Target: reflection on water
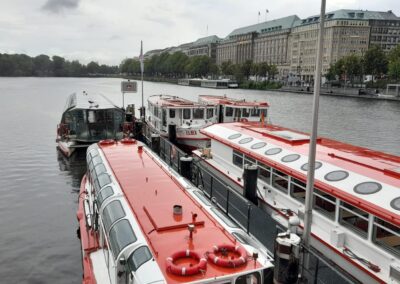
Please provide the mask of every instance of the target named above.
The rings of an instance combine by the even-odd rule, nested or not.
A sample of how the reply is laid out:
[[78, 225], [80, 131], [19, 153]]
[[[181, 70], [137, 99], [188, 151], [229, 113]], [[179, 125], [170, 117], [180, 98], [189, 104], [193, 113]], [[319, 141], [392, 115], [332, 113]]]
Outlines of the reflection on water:
[[[0, 114], [0, 182], [0, 273], [0, 283], [77, 283], [81, 281], [82, 270], [79, 241], [76, 237], [77, 220], [76, 215], [78, 193], [81, 179], [85, 171], [85, 151], [79, 151], [68, 160], [55, 150], [56, 126], [60, 121], [65, 102], [69, 94], [82, 91], [103, 93], [117, 104], [122, 104], [119, 79], [51, 78], [0, 78], [0, 92], [2, 107]], [[400, 102], [394, 102], [322, 96], [320, 100], [320, 112], [319, 135], [386, 152], [400, 155]], [[152, 94], [167, 94], [180, 96], [188, 99], [197, 100], [198, 95], [227, 95], [236, 98], [245, 98], [249, 100], [266, 100], [271, 104], [270, 115], [273, 123], [307, 132], [310, 128], [312, 96], [276, 92], [233, 90], [222, 90], [188, 87], [159, 83], [151, 83], [145, 82], [145, 99]], [[141, 106], [140, 94], [125, 94], [126, 103]]]

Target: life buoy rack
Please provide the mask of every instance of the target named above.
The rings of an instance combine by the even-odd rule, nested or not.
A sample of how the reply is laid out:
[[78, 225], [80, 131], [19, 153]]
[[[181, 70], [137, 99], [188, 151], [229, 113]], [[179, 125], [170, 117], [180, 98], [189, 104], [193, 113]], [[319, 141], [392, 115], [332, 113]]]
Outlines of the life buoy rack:
[[[191, 250], [187, 250], [183, 251], [180, 251], [176, 252], [166, 259], [167, 267], [167, 271], [170, 271], [172, 274], [182, 276], [189, 276], [194, 275], [206, 270], [207, 266], [207, 259], [203, 257], [199, 256], [201, 255]], [[177, 260], [182, 258], [191, 258], [196, 260], [199, 262], [195, 265], [189, 266], [190, 267], [184, 266], [179, 266], [173, 263]]]
[[[214, 263], [216, 265], [223, 267], [234, 268], [243, 265], [247, 263], [247, 253], [245, 249], [243, 248], [244, 247], [225, 244], [224, 245], [214, 246], [213, 248], [213, 252], [209, 253], [208, 251], [207, 256], [210, 262]], [[217, 253], [221, 253], [223, 254], [228, 252], [230, 252], [235, 254], [239, 256], [238, 257], [233, 259], [231, 258], [223, 258], [219, 256], [217, 256]]]

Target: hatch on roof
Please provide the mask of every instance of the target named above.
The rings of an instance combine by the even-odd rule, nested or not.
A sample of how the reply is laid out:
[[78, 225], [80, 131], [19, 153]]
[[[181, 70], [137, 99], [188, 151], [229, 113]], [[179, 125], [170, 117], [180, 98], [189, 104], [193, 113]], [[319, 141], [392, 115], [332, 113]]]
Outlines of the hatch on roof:
[[264, 130], [265, 131], [261, 131], [266, 134], [285, 141], [292, 142], [309, 142], [310, 138], [310, 136], [309, 135], [301, 134], [288, 130], [280, 130], [276, 131]]

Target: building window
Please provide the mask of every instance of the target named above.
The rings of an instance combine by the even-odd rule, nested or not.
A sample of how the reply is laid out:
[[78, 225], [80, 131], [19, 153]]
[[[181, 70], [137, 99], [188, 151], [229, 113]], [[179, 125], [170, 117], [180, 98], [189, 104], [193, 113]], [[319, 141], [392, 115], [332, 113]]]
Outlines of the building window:
[[299, 180], [292, 177], [291, 179], [290, 188], [290, 195], [294, 198], [303, 203], [305, 202], [306, 184], [303, 182]]
[[288, 175], [282, 172], [275, 169], [273, 169], [272, 178], [272, 185], [277, 189], [286, 193], [287, 193], [288, 189]]
[[400, 228], [381, 219], [374, 217], [373, 236], [373, 242], [381, 246], [391, 252], [395, 254], [400, 255]]
[[363, 237], [367, 237], [368, 229], [368, 213], [364, 211], [345, 202], [341, 202], [340, 209], [340, 211], [339, 222], [350, 229], [358, 233]]
[[183, 109], [183, 119], [191, 119], [191, 109]]
[[233, 151], [233, 164], [241, 168], [243, 168], [243, 154], [241, 152], [234, 150]]

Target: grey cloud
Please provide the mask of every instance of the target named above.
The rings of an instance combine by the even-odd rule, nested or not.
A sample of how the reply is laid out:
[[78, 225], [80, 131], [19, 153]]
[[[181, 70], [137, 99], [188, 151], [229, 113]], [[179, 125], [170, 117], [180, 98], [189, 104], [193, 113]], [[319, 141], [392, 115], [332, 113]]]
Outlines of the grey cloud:
[[47, 0], [47, 1], [42, 7], [42, 9], [48, 11], [52, 13], [59, 13], [65, 10], [71, 9], [75, 9], [78, 7], [80, 0]]

